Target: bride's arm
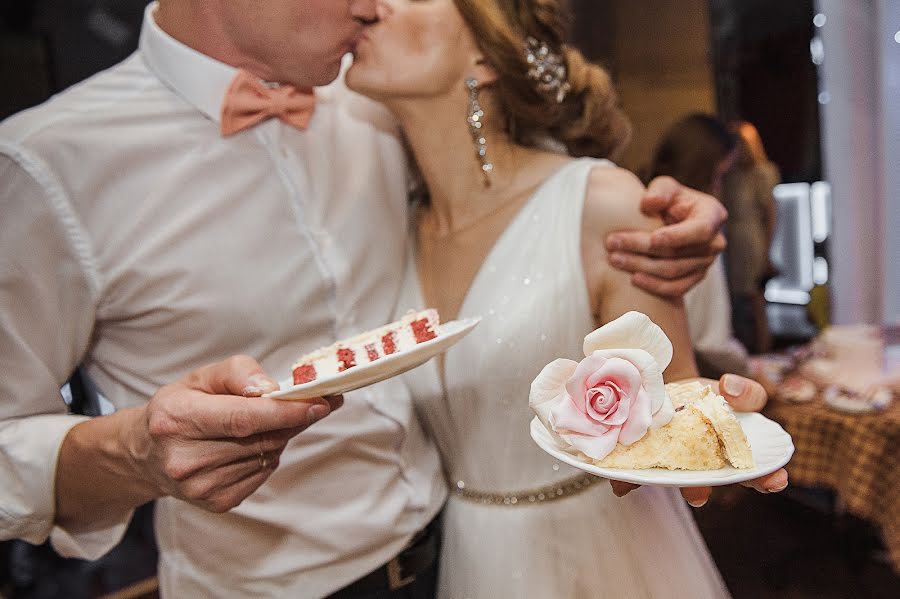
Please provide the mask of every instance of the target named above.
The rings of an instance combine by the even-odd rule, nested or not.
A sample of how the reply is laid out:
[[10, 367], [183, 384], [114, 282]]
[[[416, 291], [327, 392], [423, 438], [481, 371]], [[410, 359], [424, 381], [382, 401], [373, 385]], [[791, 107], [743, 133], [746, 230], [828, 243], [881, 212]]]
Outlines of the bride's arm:
[[661, 226], [661, 221], [642, 215], [640, 205], [644, 192], [644, 187], [635, 175], [623, 169], [612, 167], [597, 167], [592, 170], [588, 181], [583, 213], [581, 238], [582, 260], [595, 321], [598, 326], [609, 322], [631, 310], [643, 312], [662, 328], [673, 344], [673, 360], [663, 375], [667, 382], [698, 376], [690, 341], [686, 313], [681, 299], [662, 298], [632, 285], [630, 273], [615, 269], [609, 265], [604, 241], [608, 233], [625, 229], [651, 231]]

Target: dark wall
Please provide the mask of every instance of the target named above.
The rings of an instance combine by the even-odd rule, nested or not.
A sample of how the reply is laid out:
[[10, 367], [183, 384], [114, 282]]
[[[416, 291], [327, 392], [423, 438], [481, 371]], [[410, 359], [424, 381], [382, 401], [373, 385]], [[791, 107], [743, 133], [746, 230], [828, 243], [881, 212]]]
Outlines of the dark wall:
[[756, 124], [771, 159], [780, 167], [785, 182], [821, 180], [821, 156], [817, 72], [810, 55], [810, 43], [814, 35], [813, 0], [710, 0], [713, 59], [720, 116], [727, 119], [742, 118]]
[[611, 60], [614, 55], [614, 37], [612, 33], [612, 21], [611, 2], [596, 0], [569, 0], [568, 4], [575, 16], [569, 26], [571, 43], [578, 47], [589, 60], [597, 62], [614, 71], [615, 65], [611, 64]]
[[125, 58], [136, 48], [143, 11], [149, 0], [0, 0], [0, 80], [7, 82], [0, 93], [0, 118], [38, 103], [55, 93]]
[[[810, 59], [809, 44], [813, 34], [813, 0], [709, 0], [712, 37], [712, 66], [715, 76], [719, 114], [724, 118], [743, 118], [757, 125], [772, 159], [780, 166], [785, 181], [813, 181], [821, 178], [817, 73]], [[136, 47], [143, 10], [149, 0], [0, 0], [0, 79], [6, 83], [0, 92], [0, 118], [38, 103], [55, 93], [125, 58]], [[617, 3], [634, 0], [568, 0], [575, 15], [570, 27], [572, 41], [590, 58], [609, 68], [616, 75], [612, 12]]]

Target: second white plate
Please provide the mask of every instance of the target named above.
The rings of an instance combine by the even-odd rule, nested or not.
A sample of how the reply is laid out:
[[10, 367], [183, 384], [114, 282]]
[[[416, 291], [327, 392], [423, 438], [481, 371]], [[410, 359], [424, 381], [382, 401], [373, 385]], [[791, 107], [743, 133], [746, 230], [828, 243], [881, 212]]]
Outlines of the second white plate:
[[794, 447], [790, 435], [777, 423], [758, 413], [736, 413], [750, 444], [756, 467], [749, 469], [737, 469], [730, 466], [721, 469], [700, 471], [653, 469], [620, 469], [599, 467], [581, 457], [569, 453], [557, 447], [549, 433], [537, 417], [532, 420], [530, 428], [532, 438], [544, 451], [561, 461], [577, 468], [604, 478], [637, 484], [670, 487], [720, 486], [748, 481], [772, 473], [785, 465], [793, 455]]
[[439, 325], [440, 334], [436, 338], [420, 343], [410, 349], [386, 356], [373, 362], [352, 367], [335, 375], [318, 379], [304, 384], [294, 385], [291, 378], [280, 383], [280, 390], [264, 395], [266, 397], [288, 400], [301, 400], [340, 394], [371, 385], [400, 374], [418, 366], [435, 356], [445, 351], [465, 336], [480, 322], [481, 318], [469, 318], [449, 322]]

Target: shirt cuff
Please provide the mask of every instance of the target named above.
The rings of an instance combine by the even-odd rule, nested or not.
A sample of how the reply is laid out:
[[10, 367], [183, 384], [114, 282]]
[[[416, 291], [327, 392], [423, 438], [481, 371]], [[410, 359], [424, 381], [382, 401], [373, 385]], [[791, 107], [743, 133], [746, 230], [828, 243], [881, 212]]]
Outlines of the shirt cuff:
[[96, 559], [119, 542], [134, 511], [123, 515], [122, 519], [108, 528], [82, 533], [74, 534], [55, 526], [55, 484], [58, 455], [64, 439], [72, 427], [90, 418], [80, 416], [57, 414], [32, 416], [13, 419], [0, 423], [0, 479], [7, 481], [0, 488], [0, 538], [7, 539], [19, 538], [34, 544], [41, 544], [50, 537], [55, 548], [64, 556], [86, 559]]
[[97, 560], [112, 549], [122, 540], [135, 510], [130, 510], [121, 520], [108, 527], [89, 532], [72, 533], [58, 526], [54, 526], [49, 537], [53, 547], [62, 557], [77, 558], [87, 560]]

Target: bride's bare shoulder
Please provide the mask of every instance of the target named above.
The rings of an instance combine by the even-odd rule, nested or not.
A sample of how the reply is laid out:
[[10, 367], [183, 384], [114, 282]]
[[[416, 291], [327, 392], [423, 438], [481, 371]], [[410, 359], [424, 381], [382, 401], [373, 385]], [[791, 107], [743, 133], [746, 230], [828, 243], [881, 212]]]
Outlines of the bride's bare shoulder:
[[625, 169], [614, 166], [598, 166], [592, 169], [587, 183], [583, 218], [585, 230], [597, 234], [622, 229], [633, 229], [652, 230], [658, 226], [659, 222], [644, 215], [640, 210], [640, 204], [645, 188], [637, 176]]

